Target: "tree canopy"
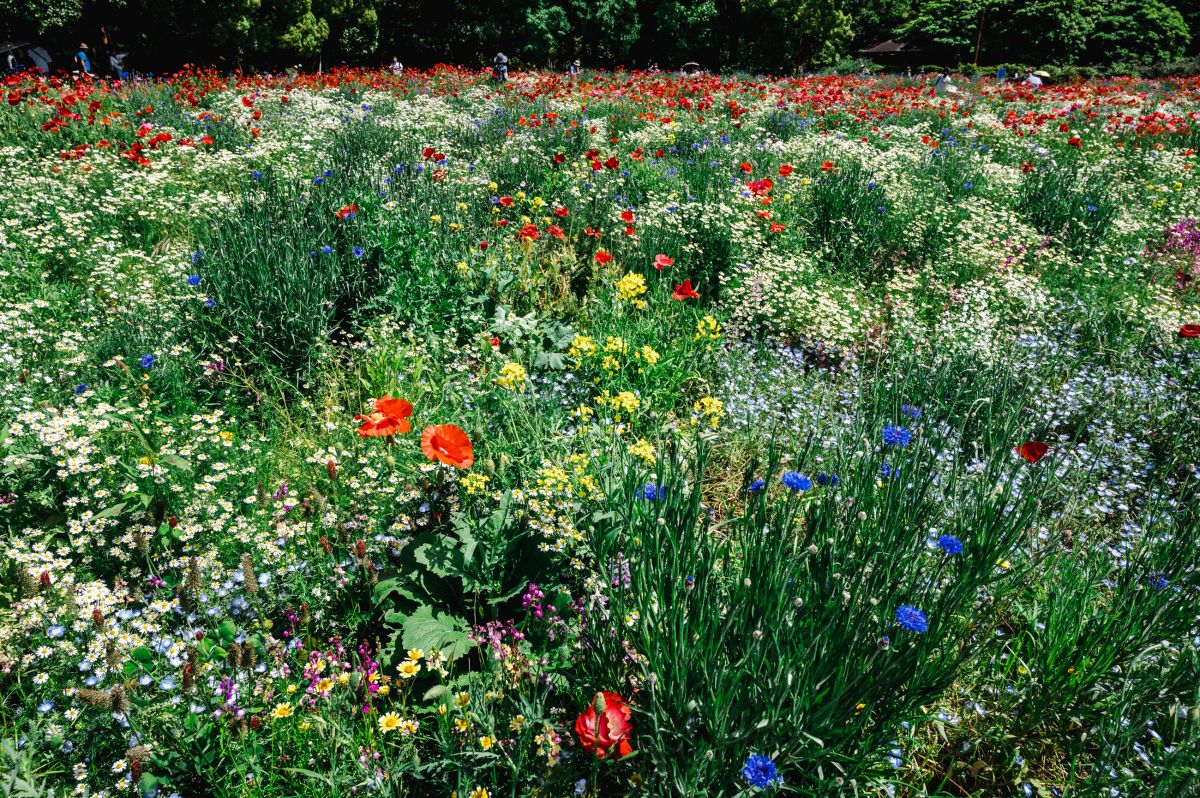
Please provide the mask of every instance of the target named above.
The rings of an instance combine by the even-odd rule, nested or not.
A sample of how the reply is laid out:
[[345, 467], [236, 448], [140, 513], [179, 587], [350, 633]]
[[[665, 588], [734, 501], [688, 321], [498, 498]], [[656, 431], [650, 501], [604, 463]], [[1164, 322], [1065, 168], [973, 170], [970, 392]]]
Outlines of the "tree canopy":
[[0, 35], [35, 37], [67, 47], [96, 36], [100, 25], [106, 24], [116, 47], [133, 52], [135, 61], [149, 68], [170, 68], [185, 63], [212, 63], [227, 67], [330, 63], [379, 64], [395, 55], [414, 66], [441, 62], [479, 65], [504, 50], [519, 64], [550, 67], [579, 57], [589, 66], [677, 67], [682, 61], [776, 72], [831, 65], [885, 39], [899, 37], [919, 48], [924, 63], [1132, 64], [1165, 62], [1198, 52], [1200, 4], [1193, 0], [487, 0], [49, 0], [0, 0]]

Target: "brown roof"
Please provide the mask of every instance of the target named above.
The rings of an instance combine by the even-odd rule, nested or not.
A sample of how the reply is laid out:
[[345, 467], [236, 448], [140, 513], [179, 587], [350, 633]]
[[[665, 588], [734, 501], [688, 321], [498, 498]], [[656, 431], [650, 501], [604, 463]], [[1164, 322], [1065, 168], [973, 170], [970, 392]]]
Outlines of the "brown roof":
[[881, 54], [904, 53], [911, 53], [920, 52], [920, 49], [906, 42], [898, 42], [894, 40], [888, 40], [869, 48], [863, 49], [858, 51], [859, 54]]

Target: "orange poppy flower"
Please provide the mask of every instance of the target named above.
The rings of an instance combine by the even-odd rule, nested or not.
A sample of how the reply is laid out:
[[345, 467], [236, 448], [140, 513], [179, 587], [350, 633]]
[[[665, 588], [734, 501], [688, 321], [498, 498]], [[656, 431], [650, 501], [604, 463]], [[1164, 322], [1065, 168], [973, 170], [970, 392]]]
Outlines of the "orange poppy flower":
[[358, 431], [359, 435], [365, 437], [387, 436], [406, 433], [412, 428], [408, 418], [412, 416], [413, 406], [405, 400], [386, 395], [374, 402], [375, 412], [369, 415], [356, 415], [354, 419], [364, 421]]
[[460, 469], [469, 469], [473, 464], [473, 446], [467, 434], [457, 426], [449, 424], [426, 427], [422, 435], [422, 450], [426, 457]]

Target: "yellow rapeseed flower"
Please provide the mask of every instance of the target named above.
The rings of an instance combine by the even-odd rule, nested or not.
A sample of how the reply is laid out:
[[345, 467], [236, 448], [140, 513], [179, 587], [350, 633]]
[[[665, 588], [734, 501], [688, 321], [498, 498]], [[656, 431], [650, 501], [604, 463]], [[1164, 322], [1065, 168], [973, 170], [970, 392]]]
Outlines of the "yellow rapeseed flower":
[[499, 375], [495, 382], [502, 387], [512, 391], [524, 391], [526, 386], [527, 372], [523, 366], [513, 361], [508, 361], [501, 367]]

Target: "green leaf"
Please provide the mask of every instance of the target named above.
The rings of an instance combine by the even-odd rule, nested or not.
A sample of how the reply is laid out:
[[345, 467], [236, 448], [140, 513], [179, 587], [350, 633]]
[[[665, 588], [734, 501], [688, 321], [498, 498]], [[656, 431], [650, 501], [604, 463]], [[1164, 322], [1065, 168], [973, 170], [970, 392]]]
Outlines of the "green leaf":
[[227, 618], [220, 623], [217, 631], [223, 641], [230, 641], [235, 637], [236, 631], [236, 625], [232, 620]]
[[410, 649], [421, 649], [427, 651], [437, 649], [446, 655], [450, 661], [455, 661], [465, 655], [474, 644], [468, 638], [468, 625], [463, 619], [444, 613], [435, 614], [433, 608], [427, 605], [422, 605], [403, 622], [403, 647]]
[[159, 460], [180, 470], [186, 471], [190, 473], [192, 471], [192, 467], [185, 459], [178, 455], [172, 454], [160, 455]]
[[450, 576], [464, 576], [463, 554], [455, 547], [449, 539], [439, 536], [414, 548], [414, 559], [437, 576], [445, 577]]
[[110, 518], [120, 515], [125, 509], [128, 503], [122, 502], [115, 505], [113, 505], [101, 511], [97, 515], [98, 518]]
[[138, 646], [131, 653], [132, 658], [136, 661], [142, 663], [149, 663], [153, 661], [153, 653], [150, 648], [143, 646]]

